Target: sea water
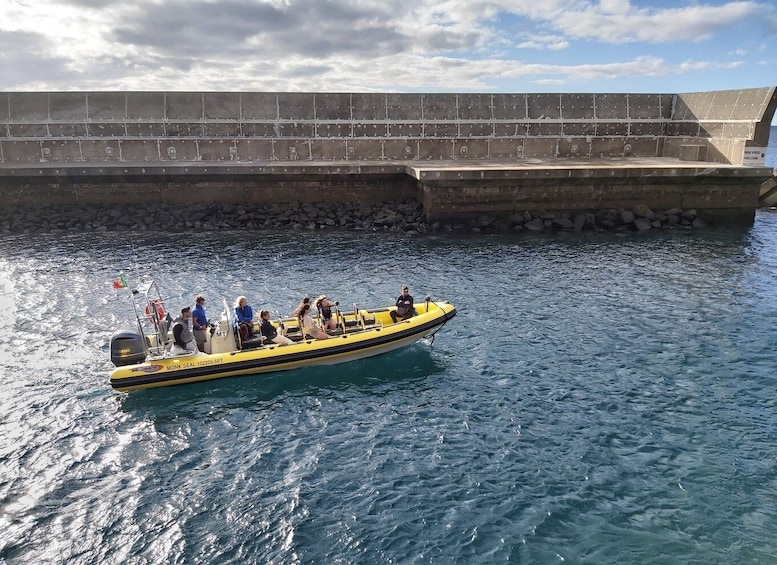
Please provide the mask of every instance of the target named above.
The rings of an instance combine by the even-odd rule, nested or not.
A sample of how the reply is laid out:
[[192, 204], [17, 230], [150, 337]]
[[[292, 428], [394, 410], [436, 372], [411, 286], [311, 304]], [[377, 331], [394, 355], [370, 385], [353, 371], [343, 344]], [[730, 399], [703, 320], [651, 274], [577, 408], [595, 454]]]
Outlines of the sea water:
[[[777, 296], [777, 211], [762, 210], [751, 228], [608, 234], [398, 236], [381, 233], [304, 233], [88, 234], [3, 236], [0, 244], [0, 563], [772, 563], [777, 561]], [[131, 286], [150, 275], [162, 286], [170, 310], [178, 310], [202, 292], [211, 318], [242, 294], [254, 308], [287, 314], [301, 297], [325, 293], [349, 308], [392, 304], [404, 283], [419, 303], [427, 296], [455, 303], [459, 313], [434, 338], [382, 356], [346, 364], [121, 394], [110, 390], [108, 340], [113, 330], [133, 327], [129, 292], [110, 285], [121, 272]]]

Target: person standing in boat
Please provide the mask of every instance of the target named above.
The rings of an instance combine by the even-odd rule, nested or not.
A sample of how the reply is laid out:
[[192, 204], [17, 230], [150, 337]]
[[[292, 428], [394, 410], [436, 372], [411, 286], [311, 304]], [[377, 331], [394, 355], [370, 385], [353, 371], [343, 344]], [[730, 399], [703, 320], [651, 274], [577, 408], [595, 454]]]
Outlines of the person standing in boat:
[[270, 321], [270, 315], [269, 311], [263, 310], [260, 313], [260, 318], [261, 322], [260, 327], [261, 334], [268, 340], [279, 345], [289, 345], [293, 343], [292, 340], [285, 336], [278, 334], [277, 330]]
[[409, 290], [408, 286], [403, 286], [400, 295], [396, 301], [396, 310], [390, 312], [390, 316], [395, 324], [399, 320], [405, 320], [410, 318], [415, 315], [414, 304], [413, 297], [409, 294]]
[[253, 313], [252, 308], [248, 305], [246, 296], [240, 296], [236, 299], [235, 306], [235, 313], [237, 320], [240, 333], [241, 339], [250, 339], [254, 332]]
[[189, 320], [191, 317], [191, 308], [187, 306], [181, 310], [181, 315], [175, 319], [172, 328], [174, 343], [172, 353], [177, 354], [181, 354], [185, 352], [192, 352], [197, 351], [197, 347], [195, 339], [189, 327]]
[[307, 303], [302, 306], [302, 307], [298, 315], [300, 326], [303, 330], [303, 335], [311, 337], [318, 340], [322, 340], [330, 338], [330, 335], [323, 329], [317, 326], [313, 320], [311, 314], [311, 305]]
[[196, 305], [192, 312], [192, 316], [193, 332], [197, 347], [201, 352], [205, 352], [205, 345], [207, 338], [206, 331], [208, 328], [208, 323], [206, 313], [204, 308], [205, 300], [204, 296], [196, 296]]

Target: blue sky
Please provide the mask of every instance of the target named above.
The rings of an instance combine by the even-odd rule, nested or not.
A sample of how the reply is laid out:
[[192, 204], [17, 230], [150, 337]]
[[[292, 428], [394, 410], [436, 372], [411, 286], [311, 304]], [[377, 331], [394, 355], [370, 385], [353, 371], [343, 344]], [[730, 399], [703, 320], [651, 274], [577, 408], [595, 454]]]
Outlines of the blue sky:
[[49, 90], [385, 91], [403, 92], [681, 92], [777, 85], [777, 8], [773, 1], [667, 1], [489, 0], [478, 2], [467, 0], [217, 0], [1, 0], [0, 5], [0, 91]]

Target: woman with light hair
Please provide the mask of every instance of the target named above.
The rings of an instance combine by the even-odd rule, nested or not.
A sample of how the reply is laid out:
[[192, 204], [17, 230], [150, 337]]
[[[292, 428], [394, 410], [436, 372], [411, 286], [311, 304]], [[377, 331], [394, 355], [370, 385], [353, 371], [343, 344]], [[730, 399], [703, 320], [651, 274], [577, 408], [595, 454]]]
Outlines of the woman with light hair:
[[253, 313], [252, 308], [248, 305], [246, 296], [240, 296], [236, 299], [235, 306], [235, 314], [237, 321], [241, 339], [248, 339], [252, 336], [254, 332]]

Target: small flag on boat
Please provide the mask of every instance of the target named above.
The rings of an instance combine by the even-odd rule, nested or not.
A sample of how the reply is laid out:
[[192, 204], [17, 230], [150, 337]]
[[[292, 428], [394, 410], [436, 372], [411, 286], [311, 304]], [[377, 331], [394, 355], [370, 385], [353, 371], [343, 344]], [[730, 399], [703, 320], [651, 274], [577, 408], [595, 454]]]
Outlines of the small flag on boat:
[[117, 279], [113, 281], [113, 288], [116, 289], [127, 288], [127, 284], [122, 274], [121, 276]]

